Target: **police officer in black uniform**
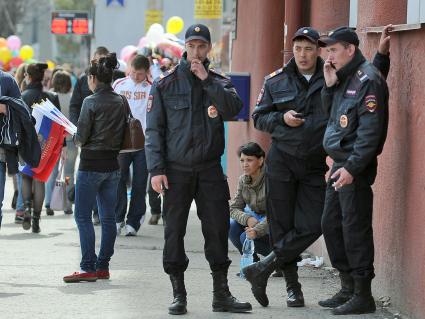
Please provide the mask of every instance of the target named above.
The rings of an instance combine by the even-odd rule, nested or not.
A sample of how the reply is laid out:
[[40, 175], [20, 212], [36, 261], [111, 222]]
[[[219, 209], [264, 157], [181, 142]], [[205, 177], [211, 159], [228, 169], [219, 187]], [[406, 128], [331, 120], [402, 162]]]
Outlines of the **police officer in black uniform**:
[[213, 284], [213, 312], [244, 312], [252, 310], [251, 304], [239, 301], [230, 294], [227, 281], [228, 268], [231, 262], [228, 257], [229, 203], [229, 192], [228, 185], [220, 164], [220, 158], [224, 150], [224, 131], [223, 120], [237, 115], [242, 107], [242, 103], [229, 79], [209, 69], [208, 53], [211, 49], [210, 33], [206, 25], [196, 24], [189, 27], [185, 35], [185, 52], [179, 65], [153, 84], [147, 108], [146, 150], [148, 170], [152, 176], [152, 188], [164, 196], [164, 210], [168, 216], [165, 228], [165, 242], [163, 254], [163, 268], [170, 277], [173, 289], [174, 300], [169, 309], [170, 314], [186, 314], [186, 291], [184, 281], [184, 275], [189, 263], [184, 247], [184, 239], [191, 202], [195, 200], [205, 242], [205, 254], [212, 270]]
[[[257, 129], [272, 134], [272, 144], [266, 162], [266, 174], [267, 208], [273, 252], [261, 261], [243, 269], [244, 274], [251, 284], [253, 293], [260, 305], [267, 306], [269, 302], [266, 293], [267, 280], [276, 267], [282, 269], [286, 282], [288, 307], [304, 307], [304, 298], [298, 278], [297, 267], [300, 254], [319, 238], [322, 232], [321, 223], [326, 191], [325, 174], [328, 168], [325, 161], [326, 157], [322, 142], [329, 115], [322, 107], [321, 92], [324, 85], [323, 69], [324, 61], [319, 57], [320, 49], [318, 45], [319, 33], [310, 27], [302, 27], [293, 36], [293, 49], [294, 57], [284, 67], [267, 76], [253, 113], [254, 124]], [[378, 53], [375, 57], [374, 63], [381, 66], [383, 72], [388, 73], [389, 59], [387, 55]]]
[[354, 31], [345, 26], [332, 31], [329, 36], [320, 40], [320, 44], [327, 47], [328, 57], [324, 65], [325, 86], [322, 91], [323, 105], [325, 111], [330, 113], [330, 118], [325, 132], [323, 146], [334, 162], [331, 171], [331, 176], [327, 184], [325, 204], [322, 222], [323, 233], [332, 265], [342, 273], [354, 280], [354, 294], [346, 296], [345, 301], [340, 294], [335, 300], [339, 298], [340, 305], [333, 309], [333, 314], [338, 315], [372, 313], [376, 308], [371, 292], [371, 282], [374, 275], [374, 249], [372, 224], [373, 194], [371, 187], [377, 174], [377, 157], [382, 151], [386, 139], [388, 123], [388, 88], [385, 80], [376, 68], [365, 59], [358, 47], [359, 39]]

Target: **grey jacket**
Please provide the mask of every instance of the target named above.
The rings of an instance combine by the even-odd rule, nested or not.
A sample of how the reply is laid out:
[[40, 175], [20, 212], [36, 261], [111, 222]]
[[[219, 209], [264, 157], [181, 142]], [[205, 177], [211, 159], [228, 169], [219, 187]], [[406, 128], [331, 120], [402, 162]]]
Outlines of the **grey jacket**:
[[[247, 205], [258, 214], [262, 215], [266, 215], [266, 203], [265, 180], [264, 168], [262, 168], [259, 176], [254, 181], [250, 176], [244, 175], [240, 176], [237, 191], [230, 203], [230, 216], [240, 224], [243, 226], [247, 226], [247, 220], [251, 216], [244, 212], [245, 205]], [[258, 238], [268, 234], [268, 226], [267, 217], [263, 221], [254, 226], [254, 229], [257, 233]]]

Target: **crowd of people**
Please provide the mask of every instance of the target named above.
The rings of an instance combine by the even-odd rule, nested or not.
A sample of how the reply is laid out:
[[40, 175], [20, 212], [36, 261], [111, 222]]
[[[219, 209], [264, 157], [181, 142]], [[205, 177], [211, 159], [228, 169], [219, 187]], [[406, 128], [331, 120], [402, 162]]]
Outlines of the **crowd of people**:
[[[332, 264], [340, 272], [341, 290], [331, 298], [320, 302], [320, 306], [332, 308], [335, 315], [369, 313], [376, 310], [370, 284], [374, 276], [372, 215], [373, 197], [371, 187], [377, 174], [377, 158], [384, 146], [388, 122], [388, 90], [385, 79], [389, 71], [389, 47], [391, 24], [384, 29], [373, 63], [369, 63], [360, 52], [358, 35], [348, 27], [340, 27], [322, 38], [314, 28], [302, 27], [293, 36], [293, 57], [285, 66], [266, 77], [252, 115], [255, 128], [271, 135], [272, 141], [268, 155], [255, 141], [240, 145], [238, 156], [243, 174], [239, 179], [237, 190], [231, 201], [228, 185], [220, 163], [225, 143], [223, 121], [237, 115], [242, 107], [242, 102], [230, 79], [209, 68], [208, 54], [212, 48], [210, 30], [203, 24], [194, 24], [185, 33], [185, 52], [177, 65], [165, 57], [155, 64], [151, 53], [136, 51], [129, 60], [128, 67], [120, 72], [118, 58], [104, 47], [98, 47], [85, 74], [76, 79], [68, 67], [58, 67], [48, 75], [46, 63], [21, 65], [13, 76], [0, 70], [0, 107], [2, 131], [0, 146], [0, 195], [3, 202], [6, 170], [16, 179], [15, 204], [15, 223], [22, 223], [22, 228], [39, 234], [43, 202], [47, 215], [55, 215], [51, 205], [53, 186], [62, 168], [70, 190], [64, 209], [65, 214], [74, 214], [80, 237], [81, 259], [80, 270], [62, 278], [67, 283], [110, 279], [109, 266], [116, 238], [124, 230], [126, 236], [136, 236], [144, 221], [147, 195], [151, 209], [149, 224], [155, 225], [163, 217], [164, 233], [163, 269], [170, 277], [174, 299], [168, 310], [173, 315], [187, 313], [187, 295], [184, 276], [190, 262], [183, 245], [191, 202], [195, 201], [205, 241], [205, 256], [210, 266], [213, 282], [213, 312], [250, 312], [253, 305], [238, 300], [230, 292], [227, 279], [229, 266], [228, 241], [241, 253], [246, 238], [255, 241], [254, 263], [241, 270], [258, 302], [265, 307], [269, 304], [266, 289], [269, 276], [283, 276], [286, 282], [287, 307], [304, 307], [304, 297], [299, 280], [297, 263], [302, 253], [323, 234]], [[77, 126], [77, 134], [64, 138], [61, 159], [46, 183], [16, 170], [18, 161], [30, 162], [36, 168], [44, 147], [37, 140], [30, 107], [47, 98]], [[145, 140], [145, 147], [123, 150], [123, 141], [129, 124], [129, 115], [140, 122]], [[99, 253], [95, 251], [95, 224], [100, 224], [102, 233]], [[334, 161], [327, 180], [327, 155]], [[74, 172], [79, 152], [79, 167]], [[4, 132], [12, 132], [15, 140]]]

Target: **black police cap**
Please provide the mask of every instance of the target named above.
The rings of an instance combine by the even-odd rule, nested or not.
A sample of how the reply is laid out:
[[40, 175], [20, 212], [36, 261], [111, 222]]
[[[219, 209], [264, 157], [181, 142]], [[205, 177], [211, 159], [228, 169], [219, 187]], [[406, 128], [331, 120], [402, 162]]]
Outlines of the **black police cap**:
[[319, 33], [314, 29], [310, 27], [302, 27], [296, 31], [292, 39], [292, 41], [293, 41], [298, 38], [305, 38], [314, 43], [317, 43], [320, 37]]
[[193, 40], [201, 40], [206, 42], [211, 43], [211, 39], [210, 32], [207, 26], [206, 26], [202, 24], [195, 24], [190, 26], [187, 30], [185, 34], [185, 42], [187, 42]]
[[358, 46], [359, 44], [359, 39], [355, 31], [352, 29], [348, 27], [340, 27], [330, 32], [327, 36], [320, 38], [318, 42], [320, 47], [325, 47], [329, 45], [332, 45], [339, 42], [343, 42], [351, 44]]

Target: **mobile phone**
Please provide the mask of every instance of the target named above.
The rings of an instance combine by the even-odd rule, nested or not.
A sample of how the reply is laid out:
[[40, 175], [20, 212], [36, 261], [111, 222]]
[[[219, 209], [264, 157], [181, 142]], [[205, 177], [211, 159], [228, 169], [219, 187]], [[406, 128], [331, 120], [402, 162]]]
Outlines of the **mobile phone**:
[[296, 113], [292, 115], [294, 117], [299, 119], [303, 119], [304, 118], [304, 114], [302, 113]]
[[330, 63], [331, 67], [334, 69], [336, 69], [335, 65], [331, 62]]

